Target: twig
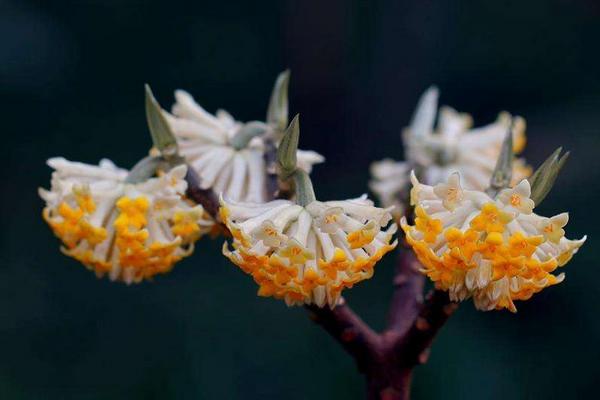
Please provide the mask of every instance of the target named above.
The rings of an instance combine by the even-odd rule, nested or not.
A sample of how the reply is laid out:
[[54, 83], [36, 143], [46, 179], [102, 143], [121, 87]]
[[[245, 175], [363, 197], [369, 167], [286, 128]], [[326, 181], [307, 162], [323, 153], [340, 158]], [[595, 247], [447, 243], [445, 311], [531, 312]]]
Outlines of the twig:
[[388, 317], [388, 329], [399, 336], [404, 335], [414, 321], [422, 306], [423, 300], [424, 277], [419, 271], [420, 265], [412, 251], [403, 238], [398, 254], [398, 259], [393, 280], [394, 291], [390, 305]]
[[309, 305], [304, 307], [310, 312], [310, 318], [316, 323], [322, 326], [356, 361], [359, 371], [365, 372], [372, 358], [372, 352], [379, 347], [381, 339], [379, 335], [374, 331], [348, 306], [342, 297], [337, 306], [333, 309], [326, 307], [321, 308], [314, 305]]
[[420, 364], [424, 364], [428, 358], [431, 345], [436, 335], [448, 319], [458, 307], [458, 303], [451, 302], [446, 291], [433, 290], [428, 295], [425, 304], [421, 309], [413, 324], [403, 338], [397, 342], [394, 350], [403, 363], [409, 366], [414, 366]]
[[202, 205], [205, 210], [216, 220], [218, 220], [219, 201], [217, 196], [212, 189], [202, 189], [200, 186], [200, 178], [192, 167], [188, 166], [187, 172], [185, 178], [188, 185], [186, 195], [192, 200], [198, 204]]

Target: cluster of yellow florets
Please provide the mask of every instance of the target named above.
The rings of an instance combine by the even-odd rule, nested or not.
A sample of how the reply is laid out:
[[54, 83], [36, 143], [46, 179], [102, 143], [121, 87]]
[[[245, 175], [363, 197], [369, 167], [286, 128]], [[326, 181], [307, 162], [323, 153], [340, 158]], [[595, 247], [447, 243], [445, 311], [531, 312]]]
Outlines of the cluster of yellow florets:
[[[400, 197], [406, 194], [410, 168], [417, 166], [430, 186], [419, 183], [413, 173], [410, 195], [415, 211], [414, 225], [400, 221], [407, 239], [422, 264], [422, 271], [442, 290], [448, 291], [452, 300], [473, 299], [477, 308], [486, 310], [506, 308], [516, 312], [514, 301], [529, 299], [534, 293], [564, 280], [564, 274], [554, 275], [554, 271], [568, 262], [585, 240], [565, 239], [566, 212], [548, 219], [535, 214], [529, 181], [522, 179], [532, 171], [521, 159], [507, 162], [505, 176], [504, 183], [493, 186], [497, 189], [515, 183], [491, 198], [485, 191], [492, 176], [496, 179], [498, 165], [523, 150], [525, 143], [525, 120], [502, 112], [494, 123], [474, 129], [471, 117], [444, 106], [437, 112], [437, 89], [431, 88], [422, 97], [411, 124], [404, 132], [407, 162], [383, 161], [374, 165], [372, 187], [386, 208], [377, 208], [365, 197], [343, 201], [317, 202], [308, 174], [314, 164], [324, 161], [320, 154], [298, 150], [298, 121], [296, 117], [283, 135], [287, 120], [287, 72], [277, 79], [266, 122], [241, 123], [222, 110], [210, 115], [185, 92], [177, 91], [172, 114], [162, 110], [147, 87], [146, 101], [149, 125], [158, 152], [150, 160], [151, 174], [121, 170], [105, 159], [97, 167], [56, 158], [48, 161], [53, 169], [51, 190], [39, 190], [45, 202], [44, 218], [64, 244], [63, 251], [100, 275], [132, 284], [171, 270], [176, 262], [192, 253], [193, 243], [205, 233], [221, 230], [222, 222], [233, 236], [232, 249], [225, 242], [222, 254], [252, 277], [259, 286], [258, 295], [284, 299], [287, 304], [337, 305], [342, 290], [373, 276], [375, 264], [397, 245], [393, 238], [398, 226], [389, 223], [394, 209], [397, 217], [406, 211]], [[184, 160], [196, 173], [199, 188], [221, 196], [220, 216], [206, 214], [201, 206], [189, 204], [185, 195], [187, 166], [179, 165], [164, 173], [151, 162], [179, 164]], [[293, 181], [295, 201], [279, 200], [269, 201], [266, 178], [275, 172], [266, 161], [266, 152], [276, 147], [279, 178]], [[539, 182], [554, 181], [546, 176]]]
[[395, 247], [396, 243], [390, 243], [396, 228], [395, 223], [385, 232], [381, 228], [390, 222], [391, 216], [388, 211], [374, 207], [370, 201], [362, 199], [324, 203], [315, 201], [303, 207], [288, 201], [276, 201], [262, 205], [223, 203], [220, 211], [222, 219], [233, 235], [233, 251], [224, 243], [223, 253], [235, 264], [252, 277], [259, 286], [258, 295], [283, 299], [289, 304], [311, 304], [335, 306], [343, 289], [348, 288], [361, 281], [372, 277], [375, 264], [389, 251]]
[[506, 308], [516, 312], [513, 300], [526, 300], [544, 288], [562, 282], [565, 274], [552, 275], [557, 268], [566, 264], [586, 239], [574, 241], [565, 238], [563, 227], [567, 221], [566, 213], [549, 219], [532, 213], [533, 203], [529, 197], [529, 183], [524, 181], [514, 189], [506, 189], [494, 200], [482, 192], [463, 190], [456, 180], [453, 184], [441, 184], [435, 187], [424, 185], [413, 179], [414, 185], [413, 194], [416, 204], [414, 226], [408, 225], [404, 219], [402, 224], [408, 242], [414, 250], [423, 266], [423, 271], [435, 284], [438, 289], [449, 291], [452, 300], [463, 300], [473, 296], [476, 307], [483, 310]]
[[[87, 179], [81, 176], [81, 164], [73, 163], [60, 159], [52, 159], [49, 164], [56, 168], [51, 191], [40, 190], [40, 194], [48, 203], [42, 214], [54, 233], [64, 242], [63, 252], [78, 260], [101, 276], [108, 274], [111, 279], [124, 281], [128, 283], [137, 282], [171, 270], [176, 262], [191, 253], [194, 241], [210, 229], [212, 223], [204, 218], [204, 212], [200, 206], [192, 207], [181, 197], [186, 185], [184, 178], [186, 167], [179, 167], [158, 178], [153, 178], [141, 184], [129, 184], [124, 181], [124, 175], [113, 166], [83, 166], [88, 172]], [[77, 176], [77, 183], [71, 182], [72, 176]]]

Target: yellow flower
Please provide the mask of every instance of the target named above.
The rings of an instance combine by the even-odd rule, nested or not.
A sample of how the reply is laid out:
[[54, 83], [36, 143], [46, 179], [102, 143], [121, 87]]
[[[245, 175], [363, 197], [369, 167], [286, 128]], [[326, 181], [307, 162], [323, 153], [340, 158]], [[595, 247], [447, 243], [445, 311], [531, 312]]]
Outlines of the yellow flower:
[[443, 199], [443, 204], [445, 208], [452, 211], [456, 206], [463, 198], [463, 192], [462, 188], [460, 184], [460, 178], [458, 173], [452, 173], [448, 179], [448, 183], [440, 183], [433, 188], [434, 192], [438, 197]]
[[554, 216], [550, 218], [544, 218], [541, 222], [539, 226], [545, 238], [553, 243], [558, 244], [560, 240], [565, 234], [564, 227], [568, 222], [568, 213], [561, 213], [561, 214]]
[[396, 242], [390, 243], [397, 228], [393, 222], [386, 231], [382, 230], [392, 220], [389, 210], [374, 207], [368, 199], [361, 198], [352, 200], [324, 202], [313, 201], [304, 207], [285, 200], [278, 200], [263, 204], [252, 204], [221, 200], [221, 215], [225, 216], [224, 222], [233, 234], [233, 250], [224, 244], [223, 253], [246, 273], [251, 275], [259, 286], [259, 295], [284, 299], [287, 305], [310, 304], [335, 306], [343, 289], [351, 287], [358, 282], [370, 278], [373, 274], [373, 267], [385, 254], [396, 246]]
[[[544, 288], [562, 282], [564, 274], [552, 275], [556, 268], [567, 263], [583, 244], [586, 238], [574, 241], [565, 238], [563, 229], [568, 219], [566, 213], [550, 218], [541, 217], [532, 211], [529, 196], [530, 190], [528, 181], [523, 181], [514, 188], [501, 192], [496, 200], [481, 191], [464, 190], [462, 198], [450, 207], [445, 204], [446, 193], [431, 186], [421, 184], [413, 177], [417, 219], [414, 226], [407, 225], [405, 218], [400, 222], [409, 242], [423, 266], [422, 270], [434, 283], [437, 288], [448, 291], [451, 299], [459, 301], [472, 297], [477, 308], [483, 310], [506, 308], [516, 312], [514, 300], [526, 300]], [[513, 201], [512, 196], [520, 197]], [[440, 221], [433, 225], [431, 221]]]
[[158, 178], [153, 178], [138, 184], [126, 183], [127, 171], [118, 168], [106, 159], [96, 166], [73, 162], [60, 158], [52, 158], [47, 163], [56, 170], [52, 175], [52, 186], [50, 191], [40, 189], [40, 195], [47, 203], [42, 215], [54, 232], [64, 243], [63, 252], [81, 262], [99, 276], [109, 275], [110, 279], [133, 283], [170, 271], [175, 263], [193, 251], [193, 243], [203, 234], [209, 231], [213, 223], [207, 219], [201, 206], [191, 207], [182, 197], [187, 185], [184, 179], [186, 166], [177, 167]]
[[443, 228], [441, 220], [437, 219], [430, 218], [428, 214], [424, 211], [422, 207], [417, 206], [415, 210], [416, 217], [415, 220], [415, 225], [417, 230], [423, 233], [424, 239], [427, 243], [434, 243], [437, 237]]
[[285, 247], [281, 248], [278, 252], [279, 255], [284, 258], [287, 258], [291, 265], [299, 264], [304, 265], [307, 261], [315, 259], [315, 254], [309, 251], [296, 240], [294, 239], [290, 239]]
[[529, 184], [525, 179], [513, 188], [502, 190], [498, 195], [498, 200], [507, 208], [505, 209], [516, 211], [525, 214], [530, 214], [535, 206], [534, 202], [530, 198], [531, 192]]
[[494, 232], [502, 233], [505, 229], [506, 225], [513, 217], [512, 215], [502, 210], [499, 210], [496, 204], [490, 202], [485, 204], [481, 207], [481, 211], [470, 223], [472, 229], [489, 233]]

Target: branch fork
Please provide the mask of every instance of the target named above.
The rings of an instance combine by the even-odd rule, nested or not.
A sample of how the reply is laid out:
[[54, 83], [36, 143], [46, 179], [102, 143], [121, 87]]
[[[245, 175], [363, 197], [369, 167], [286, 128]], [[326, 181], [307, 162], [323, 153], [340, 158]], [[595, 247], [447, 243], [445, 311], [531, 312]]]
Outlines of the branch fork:
[[[358, 370], [367, 377], [367, 399], [396, 400], [405, 400], [410, 398], [410, 386], [414, 367], [427, 362], [432, 342], [440, 329], [456, 309], [459, 304], [451, 302], [446, 292], [433, 290], [423, 299], [425, 277], [419, 272], [420, 265], [404, 238], [401, 238], [396, 269], [393, 280], [394, 290], [388, 316], [388, 326], [383, 332], [377, 333], [355, 313], [342, 297], [334, 309], [326, 307], [320, 308], [314, 305], [305, 306], [311, 319], [329, 333], [356, 362]], [[266, 189], [270, 198], [286, 198], [291, 192], [285, 185], [290, 183], [281, 180], [279, 175], [281, 163], [276, 154], [277, 150], [274, 142], [267, 139], [266, 166]], [[187, 194], [189, 198], [198, 203], [217, 221], [219, 204], [217, 196], [211, 189], [205, 190], [200, 188], [200, 178], [190, 167], [186, 178], [188, 185]]]
[[307, 306], [312, 320], [321, 326], [355, 359], [358, 369], [367, 378], [367, 387], [368, 399], [405, 400], [410, 398], [410, 384], [414, 367], [427, 362], [432, 342], [443, 325], [459, 305], [450, 301], [446, 292], [435, 290], [431, 291], [423, 302], [424, 278], [418, 270], [419, 264], [412, 251], [404, 243], [400, 250], [395, 274], [393, 279], [394, 291], [390, 307], [387, 329], [380, 333], [375, 332], [357, 315], [343, 299], [334, 309]]

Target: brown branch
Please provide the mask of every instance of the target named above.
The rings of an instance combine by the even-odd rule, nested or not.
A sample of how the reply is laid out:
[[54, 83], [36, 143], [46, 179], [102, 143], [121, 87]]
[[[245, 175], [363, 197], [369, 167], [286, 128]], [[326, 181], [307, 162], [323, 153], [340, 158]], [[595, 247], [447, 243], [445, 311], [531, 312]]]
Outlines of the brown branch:
[[393, 282], [394, 290], [388, 315], [388, 329], [398, 336], [403, 336], [411, 326], [420, 310], [423, 302], [424, 277], [419, 271], [420, 265], [411, 249], [402, 237]]
[[205, 210], [218, 222], [219, 199], [212, 189], [202, 189], [200, 186], [200, 177], [191, 166], [188, 165], [188, 167], [185, 179], [188, 184], [186, 195], [192, 200], [198, 204], [202, 205]]
[[429, 293], [425, 302], [413, 324], [403, 337], [396, 344], [394, 350], [402, 363], [408, 366], [414, 366], [420, 364], [424, 364], [428, 358], [431, 345], [438, 332], [458, 307], [458, 303], [451, 302], [446, 291], [434, 290]]
[[326, 307], [320, 308], [314, 305], [308, 305], [304, 307], [310, 312], [310, 318], [316, 323], [322, 326], [356, 361], [359, 371], [364, 372], [366, 371], [373, 357], [373, 353], [379, 346], [381, 339], [377, 333], [375, 332], [348, 306], [342, 297], [337, 306], [333, 309]]

